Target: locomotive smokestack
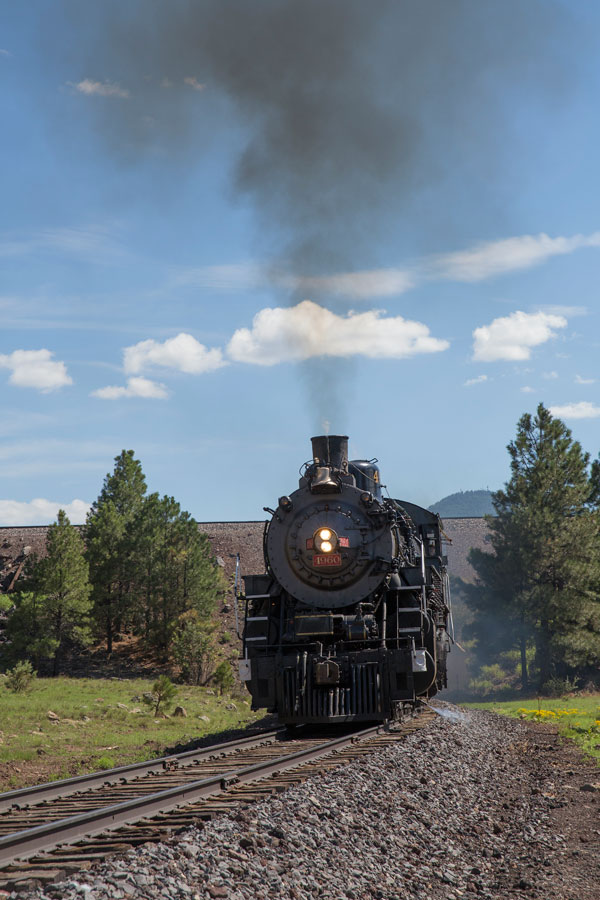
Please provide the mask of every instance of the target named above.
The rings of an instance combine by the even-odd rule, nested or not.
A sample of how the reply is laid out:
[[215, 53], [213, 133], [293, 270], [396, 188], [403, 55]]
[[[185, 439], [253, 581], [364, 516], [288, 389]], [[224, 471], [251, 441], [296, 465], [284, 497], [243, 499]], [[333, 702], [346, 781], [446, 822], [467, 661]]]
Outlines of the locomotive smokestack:
[[348, 436], [336, 435], [322, 435], [311, 438], [313, 456], [315, 463], [321, 466], [327, 466], [333, 469], [348, 473]]

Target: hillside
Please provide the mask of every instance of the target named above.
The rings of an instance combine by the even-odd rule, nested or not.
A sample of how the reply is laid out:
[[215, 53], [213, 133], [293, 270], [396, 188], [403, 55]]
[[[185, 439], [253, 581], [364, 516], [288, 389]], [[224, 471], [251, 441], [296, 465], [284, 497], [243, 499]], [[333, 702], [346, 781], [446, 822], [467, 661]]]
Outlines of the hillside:
[[470, 491], [461, 491], [450, 495], [431, 505], [429, 509], [443, 517], [455, 518], [460, 517], [478, 517], [495, 514], [491, 501], [492, 493], [488, 490], [472, 490]]

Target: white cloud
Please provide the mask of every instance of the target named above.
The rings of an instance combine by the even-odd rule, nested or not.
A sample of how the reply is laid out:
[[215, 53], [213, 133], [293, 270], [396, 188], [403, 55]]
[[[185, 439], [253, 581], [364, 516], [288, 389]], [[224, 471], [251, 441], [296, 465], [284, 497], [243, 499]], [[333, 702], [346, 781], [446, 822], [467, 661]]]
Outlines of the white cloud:
[[260, 287], [268, 283], [267, 275], [260, 265], [250, 262], [244, 262], [212, 266], [176, 268], [172, 270], [172, 277], [169, 283], [173, 286], [186, 286], [214, 290], [236, 290]]
[[121, 87], [119, 84], [106, 81], [104, 82], [94, 81], [90, 79], [84, 79], [78, 83], [71, 82], [67, 82], [68, 85], [78, 92], [88, 96], [95, 95], [105, 97], [127, 98], [131, 95], [128, 90]]
[[65, 510], [71, 524], [83, 524], [90, 506], [87, 502], [75, 499], [69, 503], [60, 503], [41, 498], [36, 498], [29, 502], [6, 500], [0, 500], [0, 524], [4, 526], [23, 525], [44, 525], [49, 524], [56, 520], [59, 508]]
[[516, 311], [508, 316], [495, 319], [488, 325], [479, 327], [473, 331], [474, 344], [473, 349], [473, 359], [478, 361], [517, 360], [529, 359], [531, 355], [531, 348], [540, 345], [555, 336], [554, 329], [566, 327], [568, 321], [563, 317], [540, 312], [527, 314], [521, 311]]
[[[516, 236], [480, 244], [457, 252], [427, 256], [398, 267], [359, 270], [318, 276], [310, 276], [286, 271], [285, 267], [270, 267], [258, 262], [235, 263], [203, 267], [186, 267], [173, 270], [171, 284], [221, 290], [255, 289], [269, 284], [290, 291], [302, 291], [306, 296], [335, 295], [357, 300], [399, 296], [425, 281], [450, 280], [465, 282], [477, 282], [503, 273], [521, 270], [541, 264], [554, 256], [569, 254], [583, 247], [600, 247], [600, 231], [585, 235], [550, 237], [545, 234]], [[571, 317], [587, 315], [588, 311], [585, 306], [541, 305], [536, 310], [550, 314]]]
[[480, 383], [482, 383], [488, 380], [488, 375], [483, 374], [476, 377], [469, 379], [464, 382], [464, 386], [471, 386]]
[[442, 351], [449, 347], [449, 342], [432, 337], [424, 324], [399, 317], [382, 317], [382, 311], [372, 310], [362, 313], [349, 312], [346, 316], [340, 316], [306, 299], [292, 308], [265, 308], [254, 317], [252, 328], [239, 328], [230, 340], [227, 351], [231, 359], [241, 362], [267, 366], [282, 362], [302, 360], [317, 356], [347, 357], [357, 355], [373, 358], [402, 358], [418, 354]]
[[544, 304], [536, 307], [536, 309], [540, 311], [563, 316], [570, 318], [584, 316], [588, 315], [589, 309], [584, 306], [552, 304]]
[[45, 348], [40, 350], [16, 350], [7, 355], [0, 355], [0, 366], [11, 370], [9, 383], [15, 386], [35, 388], [45, 393], [52, 391], [73, 383], [68, 373], [64, 362], [52, 359], [54, 354]]
[[550, 372], [546, 372], [542, 373], [542, 377], [547, 380], [551, 380], [558, 379], [558, 373], [555, 371], [548, 371]]
[[482, 243], [468, 250], [438, 256], [431, 261], [432, 272], [442, 278], [468, 282], [479, 281], [502, 273], [529, 268], [542, 263], [556, 255], [565, 255], [583, 247], [600, 247], [600, 231], [587, 235], [576, 235], [572, 237], [560, 237], [552, 238], [545, 234], [519, 236], [492, 242]]
[[379, 297], [388, 297], [400, 295], [416, 285], [415, 275], [407, 270], [396, 268], [391, 268], [341, 273], [328, 276], [310, 277], [281, 277], [277, 280], [285, 286], [301, 290], [308, 294], [331, 294], [344, 296], [358, 300]]
[[189, 86], [196, 91], [203, 91], [205, 88], [205, 84], [198, 82], [197, 78], [192, 76], [188, 76], [183, 79], [184, 83]]
[[190, 374], [201, 374], [215, 370], [227, 364], [222, 355], [222, 351], [218, 348], [209, 349], [199, 342], [191, 334], [181, 333], [175, 337], [168, 339], [161, 343], [152, 339], [145, 340], [124, 349], [124, 371], [129, 374], [137, 374], [150, 367], [156, 366], [170, 368]]
[[109, 386], [92, 391], [91, 395], [99, 398], [108, 400], [126, 398], [165, 399], [169, 396], [165, 385], [140, 376], [129, 378], [126, 386]]
[[590, 378], [588, 379], [581, 377], [578, 373], [575, 377], [575, 383], [582, 385], [590, 385], [595, 383], [596, 379]]
[[550, 412], [555, 416], [562, 419], [576, 419], [595, 418], [600, 416], [600, 407], [588, 401], [580, 401], [582, 402], [568, 404], [563, 406], [558, 406], [550, 407]]
[[86, 226], [41, 229], [24, 236], [5, 234], [0, 237], [0, 257], [13, 257], [22, 256], [35, 252], [64, 253], [89, 259], [95, 262], [116, 262], [125, 258], [125, 252], [115, 241], [110, 229], [100, 225], [91, 224]]
[[535, 391], [534, 387], [528, 386], [524, 386], [519, 390], [524, 393], [534, 393]]
[[9, 57], [11, 56], [11, 54], [8, 50], [4, 49], [0, 49], [0, 56]]

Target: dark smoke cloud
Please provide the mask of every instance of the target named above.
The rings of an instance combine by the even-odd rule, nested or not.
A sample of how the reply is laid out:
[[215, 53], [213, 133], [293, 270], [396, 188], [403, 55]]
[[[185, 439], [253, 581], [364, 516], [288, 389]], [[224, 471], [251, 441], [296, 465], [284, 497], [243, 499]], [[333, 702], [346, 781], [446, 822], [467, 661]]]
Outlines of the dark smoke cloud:
[[[514, 87], [534, 105], [553, 99], [566, 79], [559, 48], [570, 27], [563, 6], [553, 0], [274, 0], [137, 0], [125, 4], [102, 0], [94, 9], [78, 1], [66, 3], [67, 15], [81, 39], [72, 51], [80, 69], [76, 78], [111, 79], [130, 91], [130, 97], [97, 103], [99, 132], [116, 159], [139, 162], [145, 154], [177, 159], [180, 170], [200, 165], [206, 146], [237, 147], [232, 163], [232, 190], [241, 199], [250, 200], [257, 215], [257, 232], [281, 265], [308, 276], [372, 264], [377, 258], [379, 239], [387, 228], [409, 223], [417, 244], [431, 233], [453, 229], [464, 238], [478, 235], [466, 231], [463, 201], [478, 200], [480, 209], [494, 208], [494, 183], [510, 163], [513, 138], [510, 106]], [[328, 360], [301, 367], [319, 417], [330, 418], [335, 429], [344, 426], [330, 408], [341, 404], [343, 393]], [[339, 395], [323, 408], [323, 382]], [[456, 185], [443, 195], [435, 191], [451, 181]]]
[[[238, 146], [233, 178], [233, 191], [253, 201], [264, 238], [284, 250], [291, 263], [310, 275], [349, 265], [359, 245], [364, 259], [384, 228], [407, 213], [415, 194], [422, 194], [428, 223], [416, 222], [414, 228], [434, 228], [444, 212], [435, 208], [430, 189], [450, 172], [460, 181], [462, 195], [482, 194], [511, 154], [510, 110], [504, 106], [514, 86], [534, 104], [557, 93], [565, 74], [557, 47], [565, 41], [566, 15], [556, 0], [376, 0], [133, 0], [127, 4], [103, 0], [90, 18], [91, 6], [70, 0], [66, 12], [81, 40], [74, 49], [82, 77], [116, 80], [131, 92], [128, 100], [99, 103], [100, 131], [111, 150], [132, 160], [149, 150], [185, 156], [190, 167], [199, 161], [205, 148], [226, 133]], [[190, 78], [205, 90], [194, 90]]]

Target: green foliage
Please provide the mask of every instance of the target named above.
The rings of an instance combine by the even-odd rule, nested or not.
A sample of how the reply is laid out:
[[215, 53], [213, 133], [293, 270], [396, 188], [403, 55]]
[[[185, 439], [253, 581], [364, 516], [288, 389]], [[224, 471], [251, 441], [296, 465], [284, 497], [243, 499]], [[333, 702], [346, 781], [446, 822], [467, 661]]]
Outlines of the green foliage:
[[542, 692], [544, 696], [557, 698], [576, 691], [580, 685], [581, 679], [577, 677], [572, 678], [568, 676], [563, 678], [555, 675], [548, 679], [542, 687]]
[[230, 663], [224, 660], [217, 667], [213, 677], [215, 684], [218, 689], [220, 694], [231, 691], [235, 683], [233, 672]]
[[29, 661], [19, 661], [12, 670], [8, 670], [5, 682], [7, 689], [15, 693], [21, 693], [29, 690], [32, 686], [33, 681], [36, 677], [36, 673]]
[[91, 587], [88, 578], [88, 565], [85, 559], [83, 542], [77, 530], [70, 523], [64, 511], [59, 510], [56, 522], [48, 528], [46, 543], [47, 556], [37, 561], [23, 585], [29, 589], [15, 597], [15, 609], [8, 619], [7, 632], [11, 641], [10, 652], [16, 658], [30, 657], [38, 667], [41, 660], [52, 658], [53, 674], [57, 676], [61, 656], [67, 644], [87, 645], [90, 640]]
[[9, 616], [6, 628], [8, 643], [3, 646], [2, 657], [8, 662], [15, 662], [27, 658], [31, 659], [37, 668], [44, 659], [52, 658], [58, 647], [58, 643], [44, 627], [43, 604], [43, 597], [32, 591], [23, 591], [11, 595], [15, 607]]
[[133, 450], [123, 450], [115, 459], [115, 466], [112, 474], [107, 474], [100, 494], [88, 514], [85, 531], [87, 554], [90, 567], [90, 577], [93, 587], [94, 616], [98, 631], [105, 634], [108, 653], [112, 652], [113, 636], [130, 618], [134, 595], [135, 574], [138, 563], [139, 540], [136, 531], [132, 526], [139, 516], [146, 489], [145, 478], [139, 461], [135, 459]]
[[60, 510], [58, 523], [48, 530], [47, 558], [33, 561], [32, 571], [22, 582], [24, 590], [19, 595], [11, 595], [8, 628], [9, 643], [2, 651], [4, 665], [28, 657], [38, 666], [43, 659], [53, 658], [55, 675], [63, 652], [71, 644], [87, 645], [93, 625], [96, 635], [105, 637], [108, 653], [112, 652], [115, 636], [122, 632], [140, 635], [146, 650], [156, 651], [164, 661], [170, 661], [173, 650], [187, 680], [197, 683], [206, 681], [213, 671], [214, 642], [207, 624], [226, 585], [221, 569], [216, 565], [207, 536], [199, 532], [198, 524], [172, 497], [147, 494], [143, 471], [132, 450], [123, 450], [115, 459], [114, 473], [106, 475], [100, 494], [90, 510], [85, 527], [85, 556], [81, 537]]
[[501, 653], [514, 648], [520, 652], [522, 686], [526, 689], [529, 683], [528, 649], [535, 647], [535, 668], [539, 686], [543, 687], [553, 677], [563, 678], [592, 670], [600, 661], [600, 604], [598, 600], [599, 566], [599, 514], [595, 504], [598, 466], [588, 473], [589, 457], [572, 438], [570, 430], [540, 404], [534, 417], [528, 414], [520, 419], [515, 440], [508, 445], [511, 462], [511, 478], [505, 488], [492, 495], [497, 518], [489, 519], [492, 553], [471, 550], [470, 559], [478, 575], [477, 585], [466, 589], [468, 602], [474, 614], [474, 621], [467, 631], [475, 641], [479, 658], [489, 664], [497, 661]]
[[106, 476], [103, 488], [88, 517], [86, 532], [87, 549], [93, 586], [94, 611], [98, 632], [106, 634], [107, 650], [111, 652], [115, 632], [129, 629], [141, 634], [148, 648], [156, 649], [163, 659], [167, 660], [181, 615], [194, 609], [200, 618], [208, 618], [214, 611], [217, 598], [224, 588], [221, 574], [213, 559], [207, 537], [199, 533], [197, 523], [172, 497], [147, 494], [145, 480], [140, 464], [131, 451], [124, 451], [115, 460], [114, 474]]
[[153, 713], [156, 717], [161, 706], [168, 709], [177, 694], [177, 688], [166, 675], [161, 675], [154, 683], [152, 687], [151, 696], [143, 696], [143, 702], [147, 705], [153, 708]]
[[190, 610], [179, 617], [173, 640], [173, 655], [176, 662], [180, 667], [182, 676], [185, 681], [192, 684], [206, 684], [212, 673], [214, 667], [215, 647], [214, 636], [215, 624], [209, 620], [201, 618], [196, 610]]
[[14, 604], [12, 595], [0, 595], [0, 612], [7, 612], [11, 610]]
[[188, 610], [195, 610], [200, 618], [208, 618], [214, 612], [217, 598], [224, 588], [222, 576], [213, 559], [207, 537], [199, 532], [196, 521], [171, 497], [152, 494], [146, 498], [134, 527], [139, 542], [137, 583], [139, 620], [143, 623], [145, 639], [165, 656], [172, 641], [179, 617]]

